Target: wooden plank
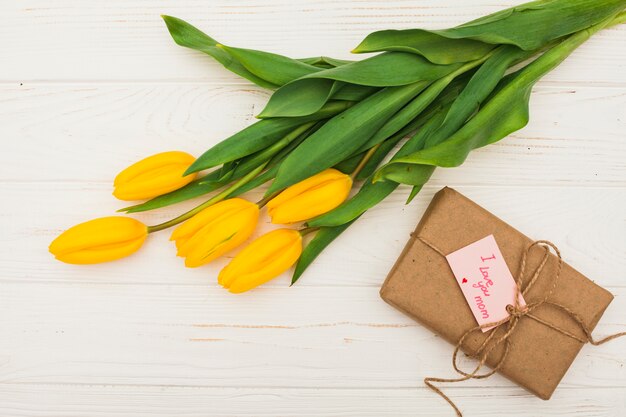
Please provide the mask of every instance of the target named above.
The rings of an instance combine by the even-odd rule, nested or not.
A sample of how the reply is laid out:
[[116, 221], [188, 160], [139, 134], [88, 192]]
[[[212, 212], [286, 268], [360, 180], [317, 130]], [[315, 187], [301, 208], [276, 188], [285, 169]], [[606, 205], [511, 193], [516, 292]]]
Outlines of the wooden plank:
[[[234, 86], [215, 87], [198, 84], [95, 84], [0, 86], [0, 120], [5, 140], [0, 158], [0, 181], [111, 181], [117, 172], [129, 164], [152, 153], [174, 149], [186, 150], [198, 155], [211, 146], [254, 122], [267, 99], [267, 94], [260, 89]], [[626, 149], [623, 145], [626, 125], [626, 88], [602, 88], [549, 86], [544, 85], [536, 88], [531, 101], [531, 120], [528, 126], [498, 143], [473, 152], [461, 169], [440, 169], [433, 178], [432, 185], [565, 185], [626, 186]]]
[[[200, 386], [204, 387], [401, 388], [421, 387], [424, 376], [452, 376], [450, 345], [379, 299], [377, 287], [366, 287], [263, 289], [236, 297], [223, 290], [200, 285], [129, 285], [105, 283], [1, 283], [0, 289], [2, 295], [0, 333], [6, 336], [0, 339], [0, 381], [13, 383]], [[599, 347], [585, 346], [561, 384], [567, 387], [626, 387], [626, 368], [623, 363], [625, 338]], [[626, 313], [626, 287], [608, 287], [616, 296], [594, 334], [601, 335], [623, 330], [623, 318]], [[498, 376], [467, 385], [474, 387], [511, 387], [510, 382]], [[467, 362], [463, 368], [474, 366]]]
[[[67, 385], [0, 384], [0, 412], [5, 417], [56, 416], [124, 417], [131, 415], [138, 417], [178, 416], [201, 417], [233, 416], [246, 417], [361, 417], [384, 416], [404, 417], [425, 416], [448, 416], [453, 414], [446, 404], [428, 389], [306, 389], [286, 387], [266, 388], [221, 388], [153, 386]], [[493, 388], [481, 391], [478, 401], [476, 389], [450, 387], [445, 389], [468, 416], [500, 417], [506, 409], [506, 416], [519, 417], [541, 416], [550, 417], [614, 417], [626, 414], [626, 390], [622, 388], [594, 389], [590, 387], [575, 389], [560, 388], [549, 402], [543, 401], [516, 388]]]
[[[8, 2], [3, 8], [4, 23], [0, 29], [0, 53], [3, 58], [0, 80], [13, 83], [35, 80], [199, 80], [221, 83], [242, 82], [205, 56], [177, 47], [170, 38], [159, 15], [168, 14], [187, 19], [219, 40], [235, 46], [262, 49], [297, 57], [321, 55], [358, 59], [348, 53], [369, 33], [376, 30], [422, 27], [429, 28], [450, 27], [523, 2], [519, 0], [501, 0], [497, 2], [454, 0], [443, 2], [432, 0], [391, 1], [369, 0], [303, 2], [238, 0], [173, 2], [164, 0], [113, 0], [88, 4], [77, 0], [58, 0], [53, 3], [43, 0]], [[626, 64], [626, 52], [622, 46], [626, 38], [626, 29], [622, 26], [598, 34], [579, 50], [560, 68], [548, 76], [546, 80], [582, 84], [624, 83], [623, 69]]]
[[[64, 229], [89, 218], [109, 215], [122, 205], [111, 197], [109, 184], [99, 183], [27, 183], [3, 183], [3, 215], [0, 219], [0, 250], [1, 280], [21, 282], [68, 281], [76, 282], [201, 284], [216, 287], [215, 276], [228, 259], [221, 259], [210, 265], [195, 269], [184, 268], [181, 259], [176, 257], [167, 231], [151, 237], [139, 253], [117, 262], [88, 266], [72, 266], [55, 261], [47, 251], [50, 241]], [[622, 243], [626, 232], [624, 188], [488, 187], [459, 186], [459, 190], [526, 234], [538, 239], [550, 239], [560, 247], [566, 261], [603, 285], [623, 285], [623, 272], [626, 268], [626, 249]], [[403, 205], [408, 190], [400, 190], [364, 216], [333, 243], [313, 264], [297, 285], [342, 287], [350, 285], [379, 287], [438, 187], [426, 187], [410, 206]], [[181, 206], [135, 216], [150, 225], [164, 221], [192, 207], [194, 202]], [[264, 212], [256, 236], [273, 228]], [[284, 289], [289, 283], [286, 275], [265, 285]], [[260, 192], [248, 196], [253, 201], [261, 198]], [[45, 215], [41, 215], [42, 201], [45, 205]]]

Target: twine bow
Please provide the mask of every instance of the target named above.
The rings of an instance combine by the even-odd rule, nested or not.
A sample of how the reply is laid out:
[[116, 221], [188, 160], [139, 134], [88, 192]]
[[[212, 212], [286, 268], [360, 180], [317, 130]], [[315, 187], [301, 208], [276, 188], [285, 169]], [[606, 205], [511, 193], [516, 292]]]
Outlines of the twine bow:
[[[454, 370], [462, 376], [457, 378], [444, 378], [428, 377], [424, 379], [424, 383], [449, 403], [455, 411], [458, 417], [462, 417], [462, 413], [452, 400], [432, 383], [436, 382], [449, 383], [460, 382], [471, 379], [481, 379], [488, 378], [499, 370], [505, 362], [510, 349], [510, 337], [515, 331], [519, 322], [523, 318], [528, 318], [536, 321], [566, 336], [585, 344], [590, 343], [596, 346], [625, 335], [626, 332], [617, 333], [598, 340], [594, 339], [588, 326], [578, 314], [562, 304], [549, 301], [550, 297], [557, 286], [563, 265], [563, 261], [559, 250], [552, 242], [540, 240], [532, 243], [523, 253], [519, 273], [516, 279], [517, 295], [516, 293], [514, 304], [507, 306], [508, 317], [499, 321], [485, 324], [474, 327], [465, 332], [456, 344], [452, 359]], [[552, 285], [543, 298], [538, 301], [528, 303], [524, 306], [520, 305], [519, 295], [525, 296], [539, 278], [549, 258], [551, 248], [554, 252], [558, 261], [557, 270], [552, 279]], [[493, 328], [490, 333], [477, 350], [474, 356], [478, 361], [476, 367], [470, 372], [466, 372], [460, 369], [457, 363], [458, 353], [463, 343], [469, 335], [484, 328]], [[581, 337], [544, 320], [533, 314], [536, 309], [547, 304], [561, 310], [581, 329], [585, 336]], [[526, 272], [528, 254], [534, 246], [542, 246], [545, 251], [542, 259], [526, 287], [522, 291], [522, 285]], [[495, 365], [489, 372], [479, 373], [485, 364], [491, 352], [501, 344], [504, 344], [504, 351]], [[445, 257], [444, 253], [422, 237], [416, 237], [439, 254]], [[506, 325], [505, 332], [499, 337], [495, 339], [496, 329]]]

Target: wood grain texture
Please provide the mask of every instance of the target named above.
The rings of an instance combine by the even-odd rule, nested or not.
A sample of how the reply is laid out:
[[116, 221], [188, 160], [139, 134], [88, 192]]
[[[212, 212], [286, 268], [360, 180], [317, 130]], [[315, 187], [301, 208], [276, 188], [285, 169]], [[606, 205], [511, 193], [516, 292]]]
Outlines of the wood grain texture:
[[[447, 404], [422, 385], [423, 376], [450, 376], [451, 346], [380, 300], [377, 290], [434, 193], [444, 185], [452, 186], [533, 238], [549, 238], [560, 247], [567, 262], [617, 295], [594, 333], [601, 335], [624, 330], [626, 313], [626, 77], [626, 25], [599, 33], [538, 84], [532, 96], [530, 125], [497, 144], [475, 151], [460, 169], [440, 169], [411, 206], [403, 205], [408, 190], [402, 189], [367, 214], [335, 242], [291, 289], [287, 274], [250, 293], [235, 297], [216, 285], [215, 276], [227, 258], [200, 269], [184, 269], [165, 232], [151, 237], [139, 254], [107, 265], [79, 267], [56, 263], [47, 252], [48, 243], [64, 229], [82, 220], [109, 214], [124, 205], [111, 197], [111, 179], [121, 168], [150, 153], [178, 148], [196, 154], [249, 124], [264, 105], [269, 94], [232, 75], [206, 57], [173, 44], [158, 14], [171, 14], [188, 20], [227, 44], [277, 52], [296, 57], [323, 55], [350, 58], [349, 52], [369, 31], [392, 28], [451, 26], [515, 4], [520, 0], [350, 0], [346, 1], [218, 0], [110, 0], [103, 2], [24, 0], [0, 4], [3, 21], [0, 31], [0, 193], [0, 417], [257, 416], [306, 417], [388, 417], [453, 415]], [[469, 416], [545, 416], [616, 417], [626, 415], [625, 340], [598, 347], [585, 346], [550, 402], [543, 402], [498, 376], [445, 389]], [[200, 200], [135, 217], [156, 224], [189, 208]], [[264, 216], [257, 234], [272, 228]]]
[[[46, 384], [26, 385], [2, 384], [0, 388], [0, 412], [6, 417], [57, 416], [122, 417], [181, 416], [191, 417], [220, 416], [259, 417], [369, 417], [377, 416], [418, 417], [447, 416], [442, 400], [433, 397], [433, 393], [425, 389], [306, 389], [285, 387], [265, 388], [215, 388], [164, 386], [92, 385], [50, 385]], [[501, 417], [504, 409], [510, 415], [573, 417], [614, 417], [626, 413], [626, 405], [622, 390], [618, 388], [588, 389], [559, 389], [548, 403], [514, 388], [502, 388], [488, 390], [471, 388], [450, 388], [446, 390], [469, 416]]]
[[[201, 80], [209, 82], [247, 84], [224, 70], [209, 58], [176, 46], [170, 38], [159, 15], [168, 14], [187, 20], [222, 42], [235, 46], [260, 49], [295, 57], [327, 55], [332, 57], [359, 59], [348, 53], [368, 34], [375, 30], [389, 29], [450, 27], [520, 3], [516, 0], [500, 0], [496, 2], [485, 0], [401, 0], [295, 1], [273, 0], [188, 0], [183, 2], [172, 0], [112, 0], [86, 3], [79, 0], [23, 0], [18, 2], [7, 2], [3, 7], [4, 23], [0, 29], [0, 53], [3, 58], [0, 80], [8, 82], [75, 80], [129, 80], [142, 82], [148, 80]], [[577, 51], [568, 63], [546, 77], [546, 81], [584, 84], [624, 84], [623, 72], [626, 67], [626, 50], [623, 46], [626, 28], [618, 27], [600, 33]]]

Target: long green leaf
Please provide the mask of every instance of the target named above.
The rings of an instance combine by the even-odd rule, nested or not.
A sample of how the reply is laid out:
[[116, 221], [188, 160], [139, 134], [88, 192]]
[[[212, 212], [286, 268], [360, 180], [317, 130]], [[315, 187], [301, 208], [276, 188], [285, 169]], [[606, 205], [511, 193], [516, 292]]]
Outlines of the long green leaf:
[[413, 53], [423, 56], [431, 62], [441, 65], [472, 61], [480, 58], [493, 49], [495, 45], [469, 39], [451, 39], [429, 31], [420, 29], [408, 29], [406, 30], [386, 30], [374, 32], [366, 37], [352, 52], [357, 53], [366, 53], [384, 51], [397, 51]]
[[495, 44], [513, 44], [525, 50], [534, 50], [540, 48], [553, 40], [579, 31], [598, 23], [624, 9], [626, 1], [622, 0], [540, 0], [513, 7], [449, 29], [427, 31], [418, 29], [403, 31], [382, 31], [372, 33], [356, 48], [356, 52], [393, 51], [407, 51], [422, 55], [436, 63], [448, 63], [475, 59], [489, 47], [480, 43]]
[[332, 96], [338, 86], [342, 86], [335, 81], [328, 79], [308, 79], [304, 82], [295, 81], [287, 84], [280, 88], [271, 96], [267, 105], [257, 117], [261, 118], [278, 117], [292, 117], [305, 116], [313, 113], [319, 110]]
[[172, 37], [177, 44], [207, 54], [219, 62], [228, 70], [264, 88], [275, 89], [303, 75], [323, 70], [318, 65], [324, 64], [329, 67], [333, 67], [353, 62], [325, 57], [298, 59], [293, 59], [283, 56], [266, 52], [228, 47], [181, 19], [175, 17], [163, 15], [162, 17]]
[[193, 173], [244, 157], [268, 147], [297, 127], [309, 122], [328, 118], [340, 113], [351, 106], [351, 102], [333, 102], [328, 104], [318, 112], [309, 116], [298, 118], [281, 118], [262, 120], [242, 130], [212, 147], [202, 155], [191, 165], [186, 174]]
[[204, 53], [210, 56], [219, 62], [228, 70], [264, 88], [275, 89], [280, 86], [255, 75], [249, 71], [226, 51], [217, 47], [218, 42], [195, 27], [181, 19], [175, 17], [163, 15], [162, 17], [166, 24], [171, 36], [178, 45], [196, 50]]
[[233, 57], [251, 73], [258, 77], [277, 85], [283, 85], [306, 75], [313, 73], [324, 71], [324, 70], [313, 65], [310, 65], [297, 60], [273, 53], [249, 49], [232, 47], [220, 44], [216, 47], [225, 51]]
[[[337, 164], [351, 155], [361, 147], [396, 111], [402, 107], [425, 87], [425, 83], [421, 82], [407, 86], [387, 88], [378, 92], [331, 119], [290, 154], [281, 166], [275, 180], [267, 193], [274, 192], [296, 183]], [[277, 119], [267, 119], [268, 122]]]

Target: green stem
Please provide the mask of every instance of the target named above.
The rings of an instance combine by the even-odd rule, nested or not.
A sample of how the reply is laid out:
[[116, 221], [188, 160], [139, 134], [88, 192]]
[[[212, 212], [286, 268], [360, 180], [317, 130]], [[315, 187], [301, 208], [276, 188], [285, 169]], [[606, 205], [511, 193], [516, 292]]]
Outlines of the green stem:
[[260, 209], [262, 208], [271, 200], [278, 194], [281, 192], [277, 192], [266, 196], [260, 200], [256, 203], [257, 205]]
[[251, 180], [264, 169], [268, 162], [265, 162], [229, 187], [197, 207], [175, 218], [160, 224], [148, 227], [148, 233], [156, 232], [176, 225], [183, 222], [208, 207], [225, 199], [231, 193]]
[[303, 237], [310, 233], [318, 231], [321, 228], [317, 227], [309, 227], [299, 230], [299, 232]]
[[359, 162], [359, 163], [350, 175], [350, 176], [353, 182], [354, 181], [358, 175], [380, 146], [381, 146], [382, 142], [378, 144], [369, 149]]

